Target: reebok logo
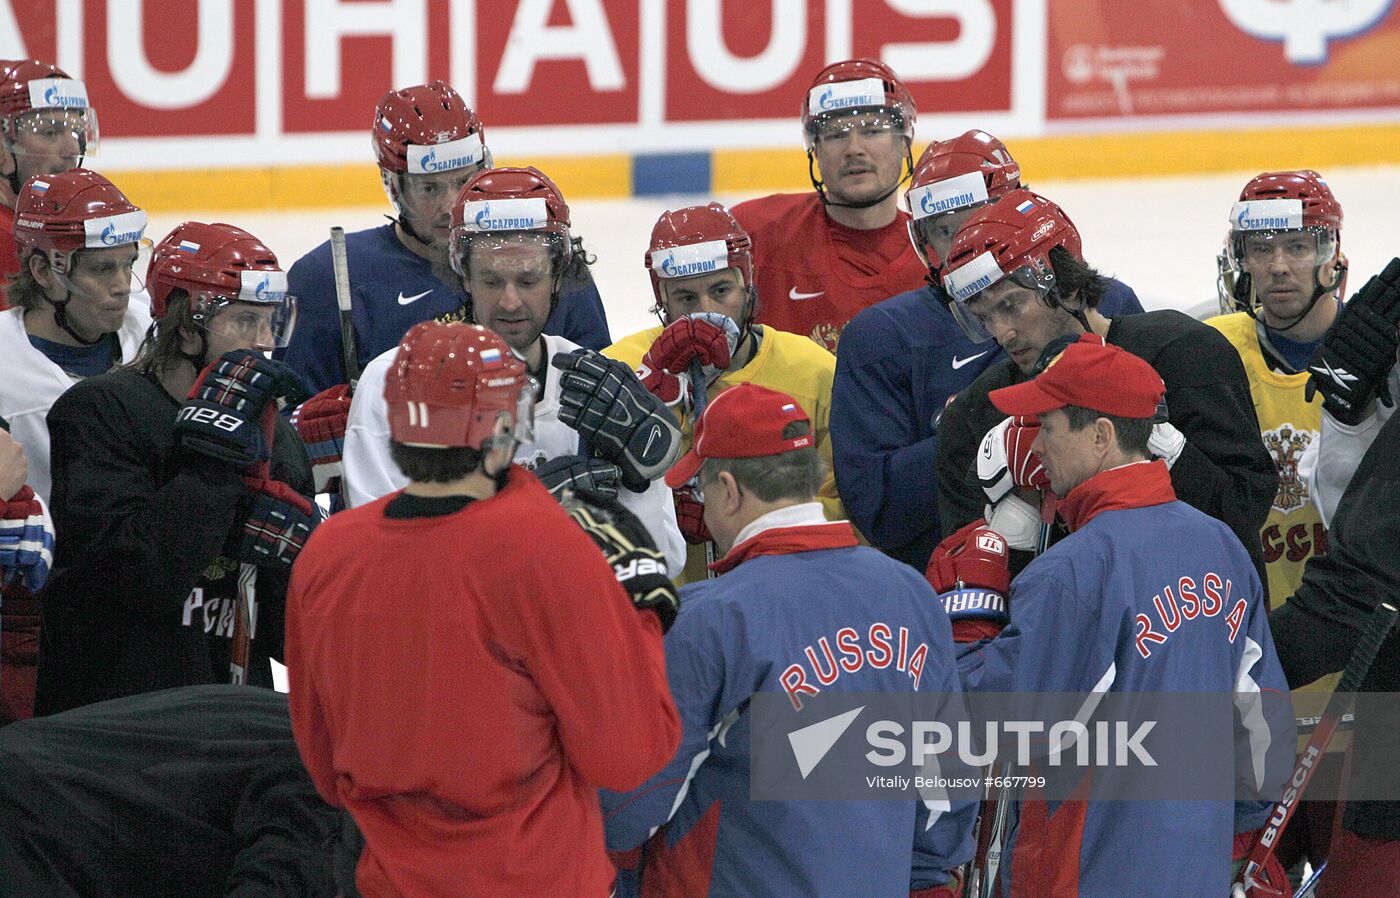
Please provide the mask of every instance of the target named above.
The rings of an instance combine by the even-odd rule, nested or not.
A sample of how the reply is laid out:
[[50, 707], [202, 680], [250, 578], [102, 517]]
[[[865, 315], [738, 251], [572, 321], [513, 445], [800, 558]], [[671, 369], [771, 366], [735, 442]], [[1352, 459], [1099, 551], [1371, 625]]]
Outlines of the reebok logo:
[[864, 709], [864, 705], [830, 718], [790, 732], [788, 738], [802, 778], [806, 779], [809, 774], [820, 762]]
[[1333, 368], [1324, 358], [1319, 364], [1311, 369], [1316, 375], [1329, 377], [1341, 389], [1349, 389], [1352, 383], [1357, 380], [1357, 376], [1351, 374], [1343, 368]]
[[987, 354], [988, 350], [984, 351], [968, 357], [960, 359], [955, 355], [952, 361], [952, 369], [957, 370], [969, 363]]
[[432, 288], [412, 296], [406, 296], [400, 291], [397, 298], [398, 304], [402, 305], [406, 305], [410, 304], [432, 292]]
[[795, 286], [789, 289], [789, 299], [796, 301], [804, 300], [817, 297], [824, 295], [825, 291], [820, 291], [808, 293], [798, 292]]

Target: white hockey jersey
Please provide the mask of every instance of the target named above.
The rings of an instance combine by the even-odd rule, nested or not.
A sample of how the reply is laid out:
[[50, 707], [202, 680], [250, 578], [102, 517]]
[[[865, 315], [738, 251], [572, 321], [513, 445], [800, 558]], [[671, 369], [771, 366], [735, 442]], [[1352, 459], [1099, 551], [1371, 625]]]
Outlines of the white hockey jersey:
[[[31, 344], [23, 323], [24, 309], [13, 308], [0, 313], [0, 357], [3, 361], [3, 374], [0, 378], [0, 416], [9, 422], [12, 436], [24, 448], [28, 466], [28, 483], [46, 504], [50, 499], [50, 441], [46, 418], [49, 410], [60, 395], [80, 379], [67, 373]], [[131, 362], [151, 323], [148, 295], [142, 291], [132, 293], [122, 325], [118, 332], [122, 362]]]
[[[351, 405], [343, 449], [343, 476], [348, 504], [354, 508], [408, 485], [408, 481], [392, 460], [389, 447], [389, 429], [384, 391], [387, 372], [399, 347], [395, 347], [372, 360], [361, 373]], [[618, 500], [641, 520], [665, 557], [670, 577], [679, 577], [685, 564], [686, 546], [677, 526], [671, 492], [660, 479], [653, 481], [642, 494], [621, 489]], [[579, 453], [579, 434], [559, 419], [560, 397], [559, 373], [551, 368], [544, 391], [534, 410], [534, 441], [518, 446], [514, 460], [531, 470], [547, 459]], [[546, 358], [578, 349], [577, 345], [558, 336], [544, 335]]]

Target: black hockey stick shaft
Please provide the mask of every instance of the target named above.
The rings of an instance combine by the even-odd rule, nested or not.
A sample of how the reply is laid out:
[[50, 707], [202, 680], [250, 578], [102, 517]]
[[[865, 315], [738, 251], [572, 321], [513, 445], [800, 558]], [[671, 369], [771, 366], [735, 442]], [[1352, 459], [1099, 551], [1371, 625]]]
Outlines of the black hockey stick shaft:
[[[692, 441], [696, 432], [696, 424], [703, 413], [708, 400], [707, 393], [707, 386], [702, 363], [698, 357], [692, 359], [689, 366], [689, 377], [691, 389], [692, 411]], [[707, 576], [713, 579], [714, 573], [707, 567], [716, 560], [716, 547], [713, 540], [706, 540], [705, 545]]]
[[1397, 609], [1389, 603], [1381, 603], [1367, 622], [1344, 670], [1340, 682], [1330, 697], [1320, 721], [1303, 749], [1283, 796], [1272, 809], [1269, 820], [1241, 870], [1238, 882], [1247, 888], [1258, 888], [1263, 894], [1282, 895], [1285, 884], [1268, 882], [1257, 878], [1274, 852], [1280, 838], [1297, 809], [1300, 800], [1355, 693], [1366, 677], [1382, 644], [1389, 635], [1397, 620]]
[[331, 236], [330, 240], [335, 291], [339, 313], [343, 359], [349, 394], [353, 395], [360, 371], [357, 341], [352, 319], [352, 301], [349, 280], [344, 229], [338, 225], [330, 229]]

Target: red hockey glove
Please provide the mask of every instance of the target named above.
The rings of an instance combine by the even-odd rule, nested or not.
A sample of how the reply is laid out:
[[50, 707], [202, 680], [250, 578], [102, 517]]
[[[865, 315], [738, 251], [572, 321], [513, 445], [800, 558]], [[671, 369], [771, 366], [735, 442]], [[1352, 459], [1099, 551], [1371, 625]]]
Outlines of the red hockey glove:
[[[1292, 890], [1288, 875], [1276, 853], [1270, 853], [1268, 860], [1260, 871], [1255, 874], [1256, 881], [1265, 884], [1246, 889], [1246, 898], [1291, 898]], [[1238, 882], [1241, 871], [1250, 854], [1254, 850], [1263, 829], [1250, 832], [1235, 834], [1232, 849], [1231, 883]]]
[[952, 625], [955, 643], [974, 642], [995, 636], [1009, 620], [1006, 597], [1010, 586], [1009, 547], [1001, 535], [987, 527], [984, 521], [978, 520], [964, 527], [940, 543], [933, 553], [925, 576], [938, 592]]
[[244, 484], [255, 493], [249, 514], [242, 528], [239, 550], [239, 560], [255, 564], [278, 563], [290, 567], [312, 531], [320, 522], [319, 514], [310, 501], [283, 482], [265, 478], [244, 476]]
[[987, 432], [982, 442], [977, 458], [977, 474], [990, 503], [996, 503], [1016, 486], [1038, 489], [1049, 489], [1049, 480], [1038, 457], [1031, 453], [1031, 445], [1040, 432], [1038, 418], [1015, 416], [1004, 420]]
[[925, 888], [911, 889], [909, 893], [909, 898], [961, 898], [963, 882], [961, 873], [959, 869], [952, 869], [947, 871], [949, 878], [944, 884]]
[[669, 373], [679, 375], [688, 372], [691, 360], [698, 359], [705, 368], [721, 372], [730, 365], [733, 349], [728, 331], [722, 326], [699, 316], [688, 316], [676, 320], [666, 327], [647, 353], [656, 366]]
[[[54, 541], [54, 528], [42, 505], [30, 486], [24, 485], [7, 501], [0, 501], [0, 587], [8, 587], [13, 583], [17, 583], [32, 593], [38, 593], [46, 582], [53, 559]], [[5, 608], [5, 624], [8, 628], [18, 622], [11, 620], [12, 613], [18, 609]]]
[[704, 504], [696, 499], [691, 487], [683, 487], [673, 491], [678, 528], [688, 543], [701, 544], [712, 540], [712, 536], [703, 518]]
[[292, 412], [291, 422], [301, 437], [311, 459], [316, 493], [335, 493], [340, 491], [344, 439], [351, 401], [347, 385], [341, 384], [323, 391], [300, 405]]

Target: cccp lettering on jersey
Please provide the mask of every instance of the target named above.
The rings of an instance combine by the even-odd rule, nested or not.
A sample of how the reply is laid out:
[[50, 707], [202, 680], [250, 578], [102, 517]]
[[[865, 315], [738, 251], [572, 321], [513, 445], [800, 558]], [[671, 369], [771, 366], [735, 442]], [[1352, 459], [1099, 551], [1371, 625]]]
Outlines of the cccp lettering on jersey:
[[1172, 635], [1183, 626], [1197, 621], [1217, 617], [1228, 607], [1229, 611], [1225, 615], [1229, 642], [1233, 645], [1244, 618], [1248, 603], [1242, 598], [1231, 604], [1232, 581], [1213, 572], [1208, 572], [1201, 578], [1199, 587], [1197, 580], [1189, 576], [1181, 576], [1175, 585], [1167, 584], [1150, 601], [1150, 613], [1142, 611], [1136, 615], [1134, 625], [1137, 631], [1134, 640], [1135, 648], [1143, 659], [1150, 658], [1152, 654], [1152, 645], [1165, 645]]
[[801, 660], [788, 666], [778, 678], [796, 711], [802, 709], [801, 695], [814, 695], [837, 682], [843, 674], [854, 674], [866, 667], [881, 670], [893, 667], [911, 678], [914, 690], [918, 688], [929, 649], [923, 641], [911, 647], [909, 628], [900, 626], [896, 629], [882, 622], [870, 624], [864, 635], [853, 627], [842, 627], [835, 633], [834, 642], [824, 635], [803, 649]]
[[1266, 564], [1274, 562], [1285, 556], [1289, 562], [1298, 562], [1314, 556], [1325, 556], [1328, 551], [1328, 539], [1326, 526], [1319, 522], [1314, 522], [1310, 525], [1302, 523], [1292, 525], [1285, 531], [1277, 524], [1270, 525], [1261, 532], [1264, 560]]

